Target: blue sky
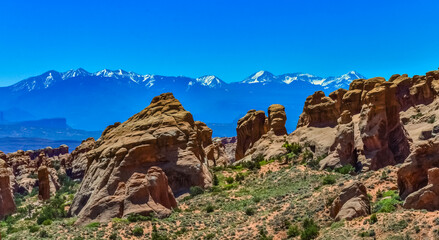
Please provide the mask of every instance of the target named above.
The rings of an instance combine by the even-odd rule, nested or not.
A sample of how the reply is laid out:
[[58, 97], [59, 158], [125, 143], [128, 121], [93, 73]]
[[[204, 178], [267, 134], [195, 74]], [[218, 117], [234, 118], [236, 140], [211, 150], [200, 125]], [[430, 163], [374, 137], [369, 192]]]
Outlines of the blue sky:
[[150, 1], [141, 0], [109, 1], [0, 1], [0, 87], [49, 70], [64, 71], [81, 67], [92, 72], [105, 68], [114, 69], [123, 69], [143, 74], [180, 75], [195, 77], [210, 74], [216, 75], [227, 82], [238, 81], [259, 70], [266, 70], [276, 74], [291, 72], [306, 72], [322, 76], [340, 75], [354, 69], [367, 77], [382, 76], [387, 78], [395, 73], [421, 74], [439, 68], [439, 2], [434, 0], [408, 1], [351, 1], [319, 1], [313, 0], [291, 1], [248, 1], [232, 0], [172, 1], [168, 0]]

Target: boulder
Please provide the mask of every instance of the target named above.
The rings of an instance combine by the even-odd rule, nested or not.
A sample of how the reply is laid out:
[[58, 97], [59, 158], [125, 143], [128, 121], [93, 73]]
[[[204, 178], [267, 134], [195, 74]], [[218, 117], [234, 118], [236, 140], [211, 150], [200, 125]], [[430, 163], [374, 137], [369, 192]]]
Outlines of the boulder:
[[397, 181], [400, 195], [403, 200], [409, 195], [414, 192], [428, 185], [428, 169], [435, 168], [439, 167], [439, 140], [435, 139], [432, 139], [421, 144], [417, 146], [415, 150], [409, 156], [406, 161], [400, 168], [397, 173], [398, 180]]
[[[205, 188], [211, 186], [212, 177], [205, 163], [205, 152], [203, 146], [208, 139], [204, 138], [205, 131], [209, 132], [203, 125], [194, 121], [192, 116], [171, 93], [165, 93], [153, 98], [149, 106], [123, 123], [113, 125], [107, 128], [96, 142], [92, 150], [87, 153], [88, 165], [84, 178], [69, 210], [69, 214], [78, 216], [77, 224], [83, 224], [94, 220], [107, 221], [114, 217], [122, 217], [132, 213], [147, 214], [153, 210], [158, 216], [164, 216], [170, 213], [169, 208], [176, 205], [169, 194], [169, 188], [175, 196], [187, 192], [191, 186], [199, 186]], [[150, 188], [153, 178], [159, 178], [156, 188]], [[149, 195], [156, 201], [147, 200]]]
[[16, 208], [16, 206], [13, 197], [12, 191], [10, 187], [10, 177], [12, 174], [8, 169], [8, 167], [6, 163], [3, 159], [0, 159], [0, 219], [15, 212]]
[[425, 209], [431, 211], [439, 210], [439, 168], [432, 168], [428, 170], [428, 184], [420, 189], [414, 192], [407, 196], [404, 202], [403, 207], [409, 209]]
[[336, 198], [332, 204], [330, 211], [330, 216], [336, 220], [334, 221], [339, 221], [344, 219], [349, 220], [362, 216], [366, 216], [371, 213], [370, 204], [367, 194], [366, 187], [361, 183], [357, 181], [354, 181], [341, 190], [340, 195]]

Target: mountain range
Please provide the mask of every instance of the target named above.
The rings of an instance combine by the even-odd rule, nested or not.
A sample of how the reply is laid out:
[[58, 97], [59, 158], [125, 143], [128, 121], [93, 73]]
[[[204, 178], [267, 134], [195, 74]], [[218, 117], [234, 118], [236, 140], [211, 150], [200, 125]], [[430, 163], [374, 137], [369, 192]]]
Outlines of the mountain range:
[[358, 73], [353, 71], [337, 77], [320, 77], [306, 73], [294, 73], [275, 75], [267, 71], [260, 71], [253, 74], [241, 81], [228, 83], [213, 75], [208, 75], [196, 78], [181, 76], [144, 75], [122, 70], [110, 70], [106, 69], [93, 73], [81, 68], [65, 72], [49, 71], [37, 76], [28, 78], [10, 86], [0, 88], [1, 99], [0, 104], [0, 111], [5, 112], [5, 120], [14, 121], [34, 120], [46, 118], [66, 118], [70, 126], [75, 129], [92, 130], [103, 130], [107, 125], [124, 121], [130, 116], [147, 106], [153, 97], [164, 92], [172, 92], [195, 117], [212, 127], [214, 136], [235, 136], [236, 121], [251, 109], [265, 109], [274, 102], [285, 106], [289, 117], [287, 127], [289, 131], [294, 130], [300, 113], [303, 107], [303, 99], [317, 90], [322, 90], [328, 93], [339, 88], [347, 88], [352, 80], [365, 77]]

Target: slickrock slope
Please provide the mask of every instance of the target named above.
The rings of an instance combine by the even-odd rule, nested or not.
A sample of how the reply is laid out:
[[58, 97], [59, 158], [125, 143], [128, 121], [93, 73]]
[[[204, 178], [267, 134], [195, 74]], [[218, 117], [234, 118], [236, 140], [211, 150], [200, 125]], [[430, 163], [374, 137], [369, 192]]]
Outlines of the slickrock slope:
[[11, 174], [7, 167], [6, 163], [4, 160], [0, 159], [0, 219], [7, 215], [12, 213], [15, 211], [16, 207], [13, 198], [12, 191], [10, 187], [10, 176]]
[[[274, 104], [268, 108], [268, 118], [263, 111], [250, 110], [245, 116], [238, 121], [237, 132], [237, 139], [235, 159], [237, 161], [242, 159], [245, 157], [253, 158], [259, 155], [263, 155], [265, 157], [270, 158], [285, 152], [280, 148], [284, 140], [283, 136], [286, 136], [287, 132], [285, 126], [286, 118], [285, 109], [282, 105]], [[269, 146], [273, 144], [275, 146]]]
[[153, 98], [149, 106], [123, 123], [117, 123], [108, 127], [96, 142], [92, 150], [87, 153], [88, 165], [83, 181], [68, 213], [79, 216], [77, 223], [82, 224], [93, 220], [107, 221], [115, 217], [123, 217], [133, 213], [146, 215], [153, 212], [157, 215], [164, 216], [170, 214], [170, 208], [175, 206], [175, 201], [172, 195], [187, 192], [190, 186], [211, 187], [211, 174], [207, 168], [204, 148], [211, 144], [211, 130], [201, 122], [194, 122], [192, 116], [171, 93], [165, 93]]

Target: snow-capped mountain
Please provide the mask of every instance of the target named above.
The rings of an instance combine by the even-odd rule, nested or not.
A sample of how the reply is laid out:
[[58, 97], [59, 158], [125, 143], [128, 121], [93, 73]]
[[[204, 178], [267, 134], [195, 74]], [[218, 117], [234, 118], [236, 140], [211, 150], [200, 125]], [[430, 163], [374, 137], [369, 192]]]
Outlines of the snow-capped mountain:
[[207, 87], [212, 88], [219, 88], [227, 84], [217, 77], [213, 75], [207, 75], [195, 79], [195, 81], [191, 81], [188, 83], [190, 87], [196, 84], [201, 84], [199, 85]]
[[250, 84], [260, 83], [264, 84], [276, 81], [277, 77], [271, 73], [266, 71], [262, 71], [262, 70], [251, 75], [242, 81], [240, 82]]
[[265, 85], [269, 83], [277, 83], [294, 84], [295, 81], [308, 82], [314, 85], [322, 86], [324, 89], [335, 88], [348, 88], [350, 83], [354, 80], [363, 78], [365, 77], [355, 71], [352, 71], [338, 77], [328, 77], [324, 78], [316, 76], [311, 74], [305, 73], [291, 73], [279, 75], [277, 76], [269, 72], [265, 71], [258, 71], [239, 83], [254, 84], [256, 83]]
[[[251, 109], [266, 110], [270, 104], [276, 103], [284, 105], [288, 115], [287, 128], [293, 130], [303, 107], [304, 99], [316, 91], [322, 90], [327, 94], [339, 88], [347, 88], [353, 79], [364, 78], [361, 74], [352, 71], [338, 77], [321, 77], [306, 73], [291, 73], [279, 75], [275, 75], [267, 71], [260, 71], [239, 82], [226, 83], [216, 76], [210, 75], [194, 78], [179, 76], [166, 76], [146, 74], [140, 74], [123, 70], [113, 70], [105, 69], [92, 73], [80, 68], [63, 72], [49, 71], [38, 76], [28, 78], [8, 87], [0, 87], [0, 111], [7, 111], [13, 108], [17, 116], [24, 112], [37, 118], [66, 118], [70, 126], [77, 129], [92, 130], [101, 130], [117, 121], [122, 121], [145, 108], [153, 97], [164, 92], [172, 92], [193, 115], [194, 119], [209, 123], [220, 123], [212, 125], [214, 136], [231, 136], [235, 135], [236, 121]], [[225, 127], [214, 128], [217, 126], [229, 126]]]

